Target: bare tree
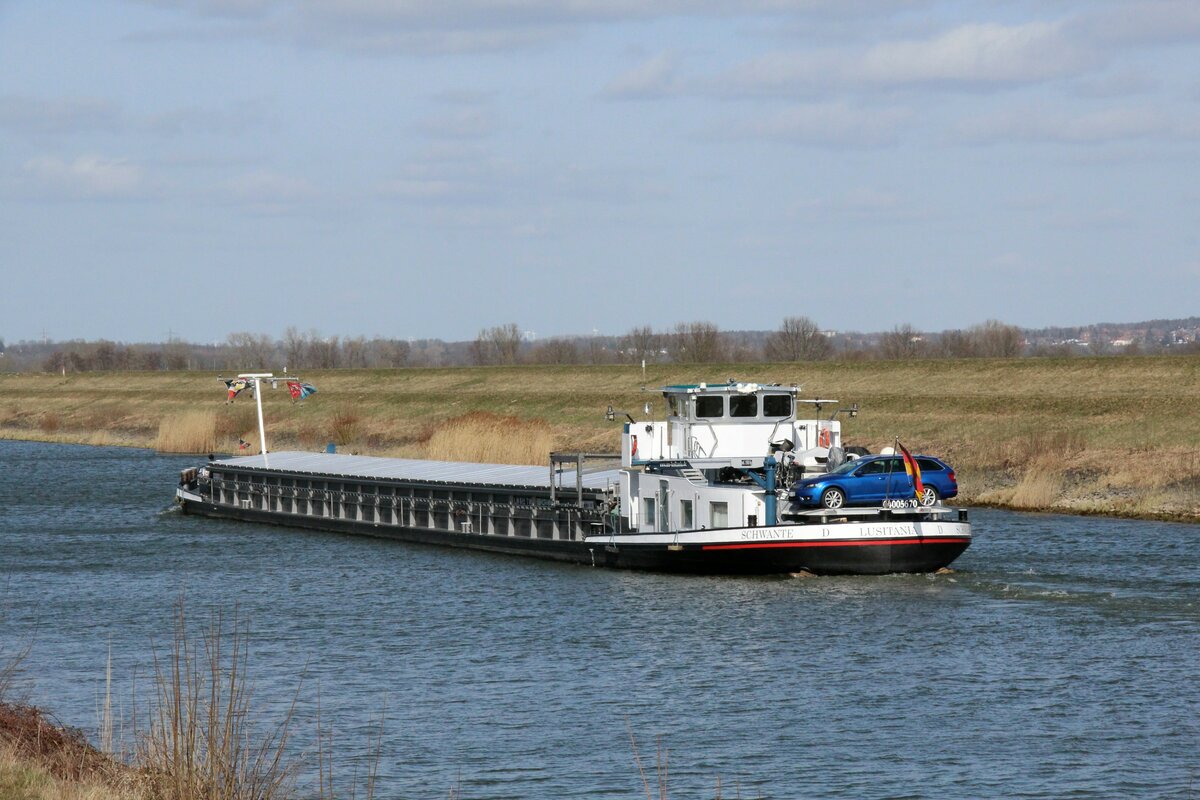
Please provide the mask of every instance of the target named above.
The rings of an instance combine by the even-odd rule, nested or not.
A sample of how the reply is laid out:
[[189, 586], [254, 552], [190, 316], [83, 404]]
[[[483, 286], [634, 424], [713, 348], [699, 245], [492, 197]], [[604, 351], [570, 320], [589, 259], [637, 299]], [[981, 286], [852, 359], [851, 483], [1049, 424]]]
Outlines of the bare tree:
[[55, 350], [43, 360], [42, 369], [47, 372], [61, 372], [65, 370], [67, 362], [67, 356], [60, 350]]
[[306, 366], [305, 359], [307, 345], [305, 337], [295, 326], [289, 326], [285, 331], [282, 343], [285, 361], [285, 366], [293, 370], [297, 370]]
[[726, 354], [721, 334], [717, 326], [709, 322], [678, 323], [673, 338], [673, 355], [675, 361], [683, 363], [711, 363], [721, 361]]
[[306, 349], [306, 358], [307, 366], [314, 368], [331, 369], [339, 367], [341, 359], [341, 349], [339, 337], [335, 336], [324, 338], [315, 331], [311, 331]]
[[642, 326], [630, 330], [622, 339], [620, 345], [622, 360], [632, 363], [637, 364], [644, 360], [650, 362], [657, 361], [662, 347], [662, 337], [654, 332], [650, 326]]
[[409, 342], [404, 340], [375, 338], [368, 343], [368, 365], [375, 367], [397, 368], [405, 366], [410, 356], [411, 346]]
[[912, 325], [906, 324], [895, 327], [892, 331], [883, 334], [880, 340], [879, 349], [882, 359], [897, 360], [917, 358], [924, 352], [924, 340], [920, 333], [914, 329]]
[[579, 351], [574, 341], [563, 338], [549, 339], [533, 349], [533, 360], [542, 364], [576, 364], [580, 362]]
[[967, 332], [960, 330], [951, 330], [942, 332], [937, 343], [937, 354], [944, 357], [953, 358], [968, 358], [977, 356], [977, 344], [976, 337]]
[[96, 370], [111, 370], [117, 368], [118, 364], [118, 350], [114, 343], [102, 339], [96, 346], [93, 357], [93, 363]]
[[595, 336], [591, 336], [587, 341], [586, 362], [593, 365], [611, 363], [613, 356], [611, 351], [602, 340]]
[[365, 337], [361, 336], [350, 338], [346, 338], [343, 343], [343, 349], [344, 365], [349, 368], [363, 368], [367, 366], [367, 361], [366, 342]]
[[167, 370], [182, 370], [190, 368], [190, 347], [185, 343], [177, 339], [169, 341], [164, 350], [165, 364]]
[[509, 365], [518, 363], [520, 343], [520, 330], [514, 322], [509, 324], [481, 330], [470, 348], [473, 361], [481, 365]]
[[1015, 326], [1005, 324], [993, 319], [973, 328], [971, 332], [976, 342], [976, 347], [978, 354], [984, 357], [1001, 358], [1013, 358], [1021, 356], [1025, 347], [1024, 336], [1021, 330]]
[[783, 320], [780, 329], [772, 333], [766, 341], [765, 350], [768, 359], [774, 361], [804, 361], [821, 360], [830, 357], [832, 348], [827, 337], [822, 334], [817, 324], [807, 317], [788, 317]]
[[136, 369], [155, 371], [160, 371], [164, 368], [165, 360], [163, 354], [160, 350], [152, 349], [148, 349], [139, 353], [136, 363]]
[[274, 343], [271, 337], [266, 335], [259, 335], [247, 332], [233, 332], [227, 337], [227, 341], [242, 369], [259, 369], [268, 367], [272, 359], [274, 348]]

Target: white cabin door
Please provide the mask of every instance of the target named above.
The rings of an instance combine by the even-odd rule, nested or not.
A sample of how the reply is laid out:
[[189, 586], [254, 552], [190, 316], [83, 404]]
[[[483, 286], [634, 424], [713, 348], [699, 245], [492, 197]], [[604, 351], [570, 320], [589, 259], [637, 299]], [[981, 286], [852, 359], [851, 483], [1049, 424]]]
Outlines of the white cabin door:
[[665, 532], [671, 530], [670, 525], [669, 496], [669, 483], [664, 480], [659, 481], [659, 510], [658, 531]]

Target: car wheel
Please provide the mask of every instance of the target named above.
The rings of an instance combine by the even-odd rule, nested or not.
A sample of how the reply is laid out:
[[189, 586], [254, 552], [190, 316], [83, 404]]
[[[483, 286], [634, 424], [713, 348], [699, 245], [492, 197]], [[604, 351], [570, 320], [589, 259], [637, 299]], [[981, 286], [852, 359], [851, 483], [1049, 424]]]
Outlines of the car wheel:
[[844, 492], [840, 489], [836, 487], [832, 487], [825, 490], [821, 496], [821, 503], [823, 507], [830, 509], [838, 509], [844, 506], [846, 498]]
[[936, 488], [930, 485], [924, 485], [921, 500], [921, 505], [926, 506], [932, 506], [937, 504], [940, 500], [940, 496]]

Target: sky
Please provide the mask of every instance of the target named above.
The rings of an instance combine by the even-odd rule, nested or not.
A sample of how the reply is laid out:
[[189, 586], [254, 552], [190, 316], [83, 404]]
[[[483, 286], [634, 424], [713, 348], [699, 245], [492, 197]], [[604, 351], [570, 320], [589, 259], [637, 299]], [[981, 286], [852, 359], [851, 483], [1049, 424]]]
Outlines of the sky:
[[693, 0], [0, 0], [0, 339], [222, 342], [233, 331], [281, 336], [288, 327], [324, 335], [462, 340], [511, 321], [540, 338], [707, 321], [724, 330], [774, 330], [787, 316], [807, 316], [829, 330], [883, 331], [905, 323], [930, 332], [994, 320], [1029, 327], [1200, 315], [1200, 3], [1195, 0]]

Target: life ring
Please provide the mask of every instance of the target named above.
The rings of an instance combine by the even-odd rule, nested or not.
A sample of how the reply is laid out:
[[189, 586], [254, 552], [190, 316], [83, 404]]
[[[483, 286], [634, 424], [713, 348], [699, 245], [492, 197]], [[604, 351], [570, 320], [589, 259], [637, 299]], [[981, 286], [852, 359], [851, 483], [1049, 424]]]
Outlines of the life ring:
[[828, 448], [831, 446], [831, 437], [829, 428], [825, 427], [820, 430], [818, 441], [818, 446]]

